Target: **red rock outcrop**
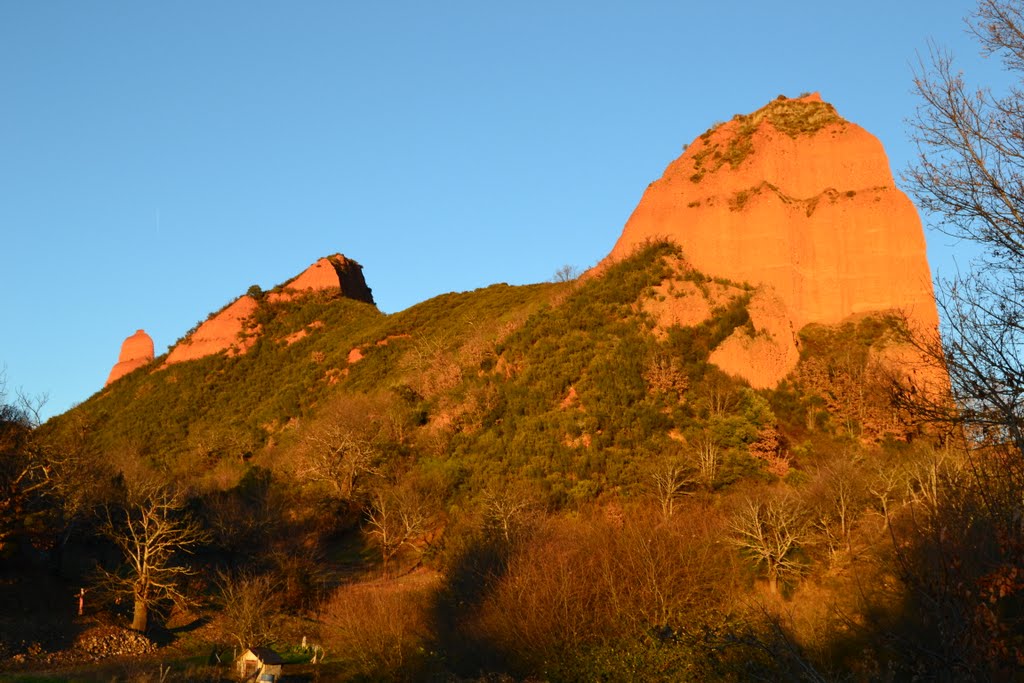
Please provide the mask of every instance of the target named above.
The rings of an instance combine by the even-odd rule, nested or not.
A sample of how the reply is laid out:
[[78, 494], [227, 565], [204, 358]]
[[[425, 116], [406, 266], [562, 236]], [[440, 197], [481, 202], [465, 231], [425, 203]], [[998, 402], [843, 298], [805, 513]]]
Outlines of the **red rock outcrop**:
[[315, 291], [339, 291], [343, 296], [368, 303], [374, 304], [371, 290], [366, 284], [360, 264], [339, 253], [320, 259], [296, 277], [282, 285], [279, 291], [270, 292], [269, 297], [270, 302], [291, 300], [304, 293]]
[[322, 321], [317, 320], [309, 324], [305, 327], [285, 337], [284, 342], [286, 345], [290, 345], [299, 341], [307, 337], [312, 332], [316, 330], [322, 329], [324, 325]]
[[770, 287], [762, 287], [753, 294], [747, 308], [755, 332], [752, 337], [742, 328], [738, 328], [712, 352], [709, 360], [728, 373], [744, 377], [753, 388], [773, 388], [794, 369], [799, 361], [800, 354], [796, 328], [785, 305]]
[[[246, 353], [255, 343], [261, 332], [260, 326], [256, 325], [254, 315], [260, 304], [256, 298], [248, 294], [241, 297], [200, 325], [191, 335], [171, 349], [165, 364], [173, 364], [225, 352], [230, 356]], [[372, 294], [362, 275], [362, 266], [339, 253], [320, 259], [296, 277], [267, 294], [268, 303], [289, 301], [309, 292], [334, 290], [346, 297], [373, 304]], [[283, 339], [287, 343], [294, 343], [322, 325], [315, 322]]]
[[238, 355], [246, 352], [255, 342], [258, 331], [254, 329], [247, 331], [248, 323], [258, 307], [258, 303], [252, 296], [244, 295], [204, 322], [188, 337], [173, 348], [167, 358], [166, 364], [172, 364], [201, 358], [224, 351], [231, 355]]
[[105, 384], [107, 386], [121, 377], [151, 362], [154, 358], [154, 342], [144, 330], [140, 329], [126, 339], [122, 344], [118, 360], [111, 370]]
[[[684, 258], [702, 273], [769, 288], [785, 315], [777, 324], [762, 317], [763, 330], [779, 343], [808, 322], [834, 324], [856, 313], [900, 309], [915, 328], [933, 331], [938, 321], [921, 223], [913, 204], [895, 185], [883, 147], [873, 135], [843, 119], [816, 94], [796, 99], [779, 98], [751, 115], [735, 117], [703, 134], [647, 189], [608, 258], [598, 268], [626, 256], [649, 239], [669, 238], [681, 245]], [[767, 351], [761, 342], [750, 341], [747, 360], [741, 360], [738, 337], [716, 357], [736, 370], [745, 363], [769, 362], [773, 367], [738, 373], [760, 384], [779, 374], [782, 366], [761, 357], [765, 355], [795, 363], [794, 349]]]

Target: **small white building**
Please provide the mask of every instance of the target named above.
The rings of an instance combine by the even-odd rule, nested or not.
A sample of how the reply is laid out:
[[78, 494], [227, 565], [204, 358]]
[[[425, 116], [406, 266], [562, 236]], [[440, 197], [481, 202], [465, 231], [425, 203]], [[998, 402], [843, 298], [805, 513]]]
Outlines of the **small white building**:
[[262, 647], [254, 647], [244, 651], [237, 661], [238, 671], [244, 681], [255, 681], [261, 683], [276, 683], [281, 679], [283, 660], [273, 649]]

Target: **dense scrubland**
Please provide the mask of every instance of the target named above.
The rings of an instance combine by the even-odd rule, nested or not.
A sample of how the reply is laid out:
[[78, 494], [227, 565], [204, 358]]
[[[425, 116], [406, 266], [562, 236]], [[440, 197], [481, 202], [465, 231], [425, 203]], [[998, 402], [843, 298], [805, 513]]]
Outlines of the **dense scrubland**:
[[[1018, 659], [1016, 537], [1008, 537], [1002, 497], [1015, 495], [1008, 461], [968, 454], [962, 435], [915, 417], [894, 390], [884, 350], [903, 342], [899, 321], [879, 315], [802, 331], [800, 366], [778, 389], [756, 391], [707, 362], [710, 351], [736, 328], [746, 326], [749, 289], [687, 270], [676, 247], [658, 242], [595, 277], [524, 287], [499, 286], [436, 298], [389, 317], [368, 305], [320, 293], [282, 303], [260, 302], [261, 338], [246, 356], [208, 358], [159, 369], [160, 360], [123, 378], [70, 412], [35, 428], [29, 404], [9, 397], [3, 418], [2, 597], [0, 632], [8, 668], [90, 681], [126, 674], [76, 657], [76, 643], [100, 626], [136, 627], [164, 646], [120, 665], [157, 679], [163, 661], [179, 679], [230, 678], [229, 668], [206, 663], [209, 653], [268, 643], [290, 654], [293, 675], [337, 679], [472, 679], [491, 674], [542, 680], [858, 679], [963, 676], [964, 671], [1011, 671]], [[662, 327], [644, 308], [645, 299], [710, 292], [717, 283], [735, 292], [698, 325]], [[74, 593], [87, 587], [85, 615], [77, 617]], [[665, 295], [667, 281], [697, 284]], [[302, 328], [311, 332], [289, 345], [286, 338]]]

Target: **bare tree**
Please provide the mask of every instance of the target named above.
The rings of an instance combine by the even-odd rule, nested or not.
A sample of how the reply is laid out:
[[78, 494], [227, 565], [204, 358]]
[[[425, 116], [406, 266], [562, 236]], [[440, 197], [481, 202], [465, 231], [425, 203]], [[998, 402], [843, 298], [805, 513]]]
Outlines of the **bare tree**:
[[897, 507], [904, 502], [908, 485], [906, 475], [902, 468], [881, 465], [876, 468], [876, 472], [868, 489], [873, 499], [877, 500], [883, 520], [883, 528], [888, 528], [891, 522], [892, 514]]
[[425, 397], [433, 397], [459, 384], [463, 379], [464, 373], [458, 354], [459, 341], [452, 333], [441, 333], [426, 337], [417, 337], [402, 362], [417, 374], [418, 389]]
[[689, 386], [689, 382], [684, 371], [677, 362], [669, 354], [657, 353], [649, 361], [644, 373], [644, 379], [653, 391], [665, 394], [677, 401], [682, 399]]
[[204, 531], [186, 512], [186, 499], [179, 490], [151, 479], [131, 483], [126, 500], [122, 505], [107, 505], [104, 510], [103, 531], [123, 552], [125, 563], [119, 571], [100, 570], [102, 582], [115, 592], [130, 596], [134, 604], [132, 628], [144, 632], [150, 624], [150, 614], [165, 601], [180, 603], [189, 601], [180, 582], [193, 571], [177, 561], [181, 553], [187, 553], [206, 538]]
[[[960, 680], [990, 680], [1012, 676], [1024, 655], [1018, 605], [1024, 592], [1024, 583], [1005, 578], [1024, 574], [1024, 555], [1021, 551], [1021, 502], [1024, 488], [1024, 188], [1024, 0], [980, 0], [967, 24], [986, 56], [1002, 64], [1009, 76], [998, 89], [972, 83], [945, 49], [932, 44], [913, 74], [919, 105], [909, 124], [919, 155], [903, 176], [921, 208], [933, 218], [933, 227], [976, 248], [971, 261], [936, 283], [943, 335], [919, 338], [920, 347], [948, 374], [952, 403], [920, 392], [905, 399], [918, 416], [952, 427], [953, 442], [969, 448], [946, 463], [940, 455], [912, 464], [901, 483], [911, 504], [890, 525], [900, 563], [900, 577], [911, 601], [919, 606], [918, 629], [931, 629], [929, 643], [913, 643], [912, 654], [933, 667], [915, 675], [939, 675]], [[890, 482], [875, 489], [885, 508], [889, 508]]]
[[367, 532], [380, 551], [385, 572], [390, 562], [404, 546], [415, 548], [415, 541], [427, 533], [432, 516], [427, 502], [413, 491], [399, 491], [389, 488], [380, 488], [374, 494], [372, 504], [367, 512]]
[[486, 523], [500, 531], [506, 543], [510, 543], [527, 523], [536, 505], [533, 499], [521, 491], [510, 491], [506, 488], [498, 490], [487, 490], [483, 493], [482, 502]]
[[373, 472], [375, 462], [379, 457], [379, 451], [372, 442], [351, 431], [343, 425], [335, 424], [325, 424], [307, 434], [306, 439], [307, 449], [298, 465], [297, 474], [306, 480], [323, 482], [342, 500], [352, 499], [359, 478]]
[[0, 371], [0, 549], [26, 529], [26, 522], [42, 513], [46, 507], [45, 498], [51, 487], [52, 466], [46, 455], [35, 442], [33, 432], [39, 423], [39, 414], [45, 399], [34, 400], [19, 392], [12, 403], [6, 400], [6, 384], [4, 375]]
[[565, 264], [556, 270], [553, 277], [553, 282], [559, 283], [563, 283], [575, 281], [579, 276], [579, 269], [573, 265]]
[[[949, 52], [934, 45], [915, 73], [915, 88], [921, 102], [910, 124], [919, 157], [904, 175], [923, 210], [938, 217], [933, 227], [981, 248], [967, 271], [939, 281], [939, 302], [945, 325], [942, 345], [932, 340], [932, 354], [948, 368], [956, 410], [937, 410], [937, 416], [962, 423], [1013, 444], [1018, 453], [1024, 453], [1024, 310], [1024, 127], [1024, 90], [1013, 84], [1000, 94], [989, 88], [970, 85]], [[976, 14], [967, 22], [985, 55], [1000, 59], [1018, 85], [1024, 68], [1024, 4], [1019, 0], [980, 0]]]
[[697, 481], [692, 467], [688, 466], [675, 457], [665, 457], [656, 463], [650, 475], [651, 486], [655, 497], [660, 507], [663, 519], [667, 519], [674, 514], [677, 500], [687, 493], [687, 489]]
[[354, 496], [361, 479], [374, 472], [381, 457], [381, 447], [387, 439], [386, 428], [389, 424], [380, 404], [366, 397], [343, 396], [327, 407], [323, 412], [305, 431], [303, 448], [295, 472], [302, 479], [324, 483], [341, 500], [351, 500]]
[[269, 576], [248, 573], [232, 574], [220, 573], [217, 581], [224, 615], [228, 631], [242, 649], [267, 645], [275, 641], [281, 620], [281, 615], [278, 604], [280, 588]]
[[811, 489], [813, 499], [813, 526], [821, 535], [828, 553], [830, 565], [834, 565], [842, 551], [853, 552], [853, 528], [863, 512], [866, 492], [859, 475], [860, 463], [839, 460], [836, 462], [819, 468]]
[[798, 502], [790, 496], [782, 495], [762, 501], [749, 500], [732, 520], [733, 543], [765, 569], [770, 593], [774, 595], [778, 592], [778, 579], [798, 575], [805, 567], [793, 554], [807, 539], [806, 515]]
[[702, 484], [709, 490], [713, 488], [718, 476], [721, 463], [721, 447], [710, 430], [704, 429], [693, 441], [692, 445], [696, 456], [698, 470]]

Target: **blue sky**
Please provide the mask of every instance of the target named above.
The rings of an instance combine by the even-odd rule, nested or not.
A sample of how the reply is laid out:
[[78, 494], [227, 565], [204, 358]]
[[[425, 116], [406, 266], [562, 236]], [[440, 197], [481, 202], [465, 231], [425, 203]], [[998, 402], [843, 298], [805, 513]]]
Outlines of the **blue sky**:
[[[880, 137], [897, 172], [911, 157], [904, 120], [912, 114], [911, 66], [930, 38], [953, 48], [964, 67], [985, 76], [998, 66], [980, 60], [961, 23], [974, 4], [964, 1], [776, 2], [361, 2], [104, 2], [0, 0], [0, 258], [6, 299], [0, 325], [0, 369], [5, 367], [8, 389], [48, 395], [47, 415], [62, 412], [100, 389], [126, 335], [146, 328], [161, 353], [197, 322], [255, 283], [267, 288], [294, 275], [321, 256], [339, 251], [360, 262], [380, 308], [391, 313], [443, 292], [547, 280], [560, 265], [590, 266], [608, 253], [644, 190], [687, 143], [715, 122], [754, 110], [779, 94], [819, 91], [840, 113]], [[938, 233], [927, 233], [933, 270], [947, 268], [955, 249]]]

